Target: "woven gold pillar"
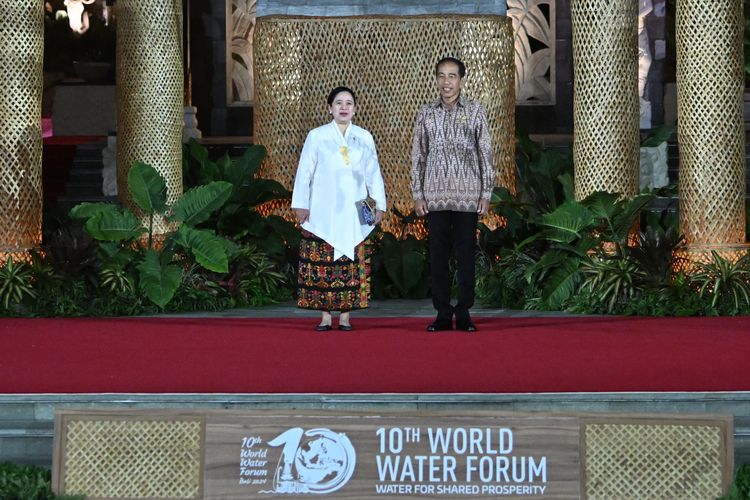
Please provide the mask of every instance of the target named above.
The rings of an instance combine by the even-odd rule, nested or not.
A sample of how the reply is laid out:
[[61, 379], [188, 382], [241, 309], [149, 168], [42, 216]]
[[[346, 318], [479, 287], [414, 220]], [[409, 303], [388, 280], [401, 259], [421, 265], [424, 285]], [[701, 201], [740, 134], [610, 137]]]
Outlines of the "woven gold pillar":
[[[496, 183], [515, 191], [515, 72], [512, 22], [504, 16], [452, 15], [448, 16], [396, 16], [320, 18], [276, 16], [258, 18], [255, 30], [255, 86], [254, 141], [267, 147], [269, 154], [260, 175], [276, 179], [291, 190], [304, 139], [309, 130], [330, 121], [325, 100], [331, 89], [339, 85], [349, 85], [356, 93], [358, 106], [355, 123], [368, 129], [375, 139], [390, 206], [408, 214], [413, 206], [410, 184], [413, 129], [417, 112], [422, 104], [438, 98], [433, 67], [441, 57], [450, 55], [462, 59], [467, 67], [465, 94], [483, 103], [487, 109], [495, 157]], [[395, 218], [387, 216], [382, 227], [391, 232], [398, 227]]]
[[[117, 159], [118, 194], [124, 205], [136, 210], [127, 188], [127, 174], [135, 161], [142, 161], [153, 166], [166, 180], [169, 203], [173, 203], [182, 193], [182, 145], [184, 84], [182, 50], [182, 0], [118, 0], [117, 51], [117, 100], [118, 122]], [[155, 224], [155, 233], [164, 233], [170, 229], [166, 221], [158, 220]]]
[[714, 2], [702, 0], [678, 0], [677, 5], [676, 28], [677, 57], [678, 133], [680, 157], [680, 225], [688, 246], [717, 245], [730, 246], [745, 243], [745, 198], [746, 194], [745, 135], [743, 119], [743, 0], [725, 0]]
[[575, 197], [580, 200], [595, 191], [618, 192], [628, 197], [637, 194], [639, 186], [639, 110], [638, 87], [638, 2], [634, 0], [571, 0], [571, 12], [573, 35], [574, 88], [574, 141]]
[[42, 207], [42, 178], [41, 108], [43, 81], [42, 73], [44, 24], [43, 2], [10, 0], [0, 0], [0, 89], [0, 194], [0, 264], [10, 256], [22, 259], [26, 251], [41, 243]]

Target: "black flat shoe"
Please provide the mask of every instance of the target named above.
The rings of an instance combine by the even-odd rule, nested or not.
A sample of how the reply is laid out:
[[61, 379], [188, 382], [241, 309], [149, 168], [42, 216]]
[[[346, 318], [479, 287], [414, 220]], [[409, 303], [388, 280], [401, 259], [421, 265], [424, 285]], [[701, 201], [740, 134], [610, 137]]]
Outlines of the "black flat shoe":
[[315, 327], [315, 330], [318, 332], [330, 331], [332, 328], [333, 327], [329, 324], [324, 324], [326, 325], [320, 324]]
[[465, 331], [468, 332], [474, 332], [478, 331], [477, 327], [475, 326], [473, 322], [469, 321], [468, 322], [459, 324], [457, 324], [457, 330]]
[[351, 325], [345, 325], [339, 324], [338, 327], [339, 330], [346, 331], [351, 331], [353, 330], [353, 326]]
[[452, 330], [452, 325], [449, 323], [444, 323], [436, 321], [428, 325], [426, 329], [428, 332], [447, 331]]

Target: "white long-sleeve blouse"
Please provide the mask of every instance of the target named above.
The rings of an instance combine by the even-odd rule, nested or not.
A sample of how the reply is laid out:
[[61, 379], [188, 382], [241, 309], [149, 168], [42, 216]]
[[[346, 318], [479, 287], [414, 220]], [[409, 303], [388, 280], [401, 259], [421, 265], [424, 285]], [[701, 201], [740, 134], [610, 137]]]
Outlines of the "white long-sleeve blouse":
[[301, 226], [334, 247], [334, 259], [345, 255], [354, 261], [354, 248], [370, 234], [374, 226], [360, 224], [356, 202], [365, 198], [369, 194], [379, 210], [386, 211], [386, 201], [385, 190], [373, 138], [367, 130], [353, 124], [349, 125], [343, 135], [334, 121], [310, 131], [304, 143], [295, 179], [291, 208], [309, 209], [309, 219]]

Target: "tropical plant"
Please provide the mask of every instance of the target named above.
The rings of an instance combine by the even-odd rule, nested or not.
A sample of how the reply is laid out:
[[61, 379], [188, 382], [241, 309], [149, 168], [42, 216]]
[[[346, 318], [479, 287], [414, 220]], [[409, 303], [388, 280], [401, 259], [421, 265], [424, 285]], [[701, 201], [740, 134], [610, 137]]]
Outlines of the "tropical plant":
[[584, 280], [581, 286], [582, 291], [586, 292], [603, 306], [606, 313], [612, 313], [617, 305], [631, 301], [641, 294], [646, 280], [646, 274], [630, 259], [622, 257], [603, 257], [590, 260], [583, 263], [581, 270]]
[[[230, 195], [232, 185], [222, 181], [216, 181], [186, 191], [172, 206], [167, 205], [166, 182], [153, 167], [136, 161], [128, 174], [128, 187], [133, 201], [143, 212], [147, 220], [146, 228], [130, 209], [104, 203], [84, 203], [73, 208], [70, 213], [71, 217], [84, 220], [84, 229], [100, 243], [100, 256], [103, 262], [111, 266], [109, 275], [105, 274], [104, 279], [120, 273], [119, 285], [125, 286], [125, 268], [137, 278], [138, 288], [154, 303], [162, 308], [171, 300], [180, 283], [184, 266], [179, 260], [185, 255], [190, 255], [198, 265], [213, 272], [224, 273], [228, 271], [228, 262], [237, 252], [237, 246], [229, 240], [218, 236], [211, 230], [199, 229], [194, 226], [207, 220], [211, 213], [220, 208]], [[180, 224], [178, 229], [167, 234], [161, 247], [157, 249], [154, 244], [154, 221], [156, 217], [163, 217], [171, 223]], [[146, 243], [140, 240], [145, 233]]]
[[517, 135], [517, 157], [516, 168], [517, 172], [516, 184], [518, 201], [525, 205], [530, 216], [534, 218], [554, 210], [560, 205], [568, 201], [574, 200], [573, 173], [573, 162], [568, 149], [552, 148], [543, 148], [541, 144], [531, 140], [525, 132], [519, 131]]
[[31, 270], [27, 264], [23, 262], [15, 262], [10, 256], [4, 266], [0, 267], [0, 302], [5, 310], [9, 309], [13, 305], [19, 304], [26, 298], [31, 299], [35, 298], [37, 294], [32, 283], [33, 275]]
[[722, 496], [719, 500], [750, 500], [750, 464], [743, 464], [735, 470], [734, 480], [729, 490], [726, 495]]
[[0, 465], [0, 500], [82, 500], [83, 496], [55, 495], [51, 489], [51, 472], [44, 468], [33, 466], [22, 466], [3, 461]]
[[641, 221], [641, 226], [637, 233], [636, 244], [626, 248], [626, 256], [631, 260], [645, 273], [648, 287], [657, 287], [668, 285], [671, 281], [674, 269], [679, 268], [683, 259], [676, 256], [676, 250], [684, 242], [684, 237], [679, 233], [678, 218], [676, 213], [665, 210], [659, 214], [649, 211], [644, 211]]
[[650, 203], [654, 195], [650, 193], [638, 195], [630, 199], [624, 199], [616, 193], [595, 192], [581, 202], [567, 201], [551, 212], [541, 215], [539, 222], [542, 230], [519, 244], [519, 248], [541, 243], [543, 250], [541, 257], [525, 271], [527, 280], [538, 283], [543, 292], [536, 306], [547, 308], [558, 309], [573, 295], [582, 281], [581, 266], [590, 262], [592, 255], [606, 256], [612, 254], [619, 258], [624, 257], [629, 235], [644, 208]]
[[523, 309], [528, 299], [539, 294], [539, 290], [528, 283], [524, 276], [525, 269], [533, 264], [533, 260], [523, 252], [513, 251], [502, 253], [494, 257], [481, 253], [478, 259], [476, 277], [476, 294], [479, 301], [488, 306], [515, 309]]
[[418, 239], [410, 227], [420, 223], [414, 212], [404, 215], [394, 206], [391, 216], [396, 218], [399, 229], [396, 233], [387, 233], [378, 228], [373, 232], [371, 239], [373, 247], [372, 252], [372, 284], [373, 296], [377, 298], [425, 298], [430, 290], [430, 277], [427, 239]]
[[256, 245], [278, 263], [296, 261], [299, 242], [299, 231], [293, 223], [277, 215], [264, 216], [257, 209], [267, 202], [290, 199], [291, 193], [277, 181], [257, 177], [267, 150], [263, 146], [255, 145], [248, 147], [242, 155], [234, 158], [225, 153], [217, 162], [210, 159], [208, 150], [196, 141], [192, 140], [185, 146], [183, 158], [183, 169], [186, 186], [199, 186], [218, 181], [229, 182], [232, 186], [231, 193], [225, 203], [199, 226], [215, 228], [218, 234], [230, 237], [236, 241]]
[[642, 140], [640, 146], [643, 147], [656, 147], [665, 142], [674, 134], [675, 125], [665, 124], [651, 130]]
[[[698, 288], [701, 297], [708, 295], [711, 299], [710, 303], [712, 307], [728, 305], [730, 314], [737, 314], [745, 306], [750, 305], [750, 255], [746, 254], [734, 262], [719, 255], [716, 251], [711, 251], [711, 261], [706, 263], [702, 262], [697, 262], [697, 272], [692, 275], [692, 281]], [[725, 304], [720, 303], [725, 300]]]
[[278, 271], [275, 264], [269, 260], [266, 254], [253, 245], [245, 245], [233, 262], [229, 272], [225, 277], [218, 282], [227, 291], [234, 301], [234, 306], [257, 306], [275, 303], [290, 298], [291, 292], [286, 286], [288, 277], [283, 273]]

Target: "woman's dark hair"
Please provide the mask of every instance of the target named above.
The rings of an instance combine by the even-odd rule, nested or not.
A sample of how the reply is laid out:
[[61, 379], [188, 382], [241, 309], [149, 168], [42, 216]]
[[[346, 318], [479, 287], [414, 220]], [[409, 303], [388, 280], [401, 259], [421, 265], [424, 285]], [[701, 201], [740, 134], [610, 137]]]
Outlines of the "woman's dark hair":
[[457, 65], [460, 78], [464, 78], [466, 73], [466, 68], [464, 63], [460, 60], [456, 58], [452, 57], [442, 57], [437, 63], [435, 67], [435, 73], [437, 76], [438, 69], [442, 64], [447, 63], [453, 63]]
[[356, 97], [354, 91], [347, 87], [343, 86], [340, 86], [333, 89], [328, 96], [327, 101], [328, 105], [331, 107], [337, 95], [342, 92], [346, 92], [350, 93], [353, 99], [355, 106], [356, 104]]

